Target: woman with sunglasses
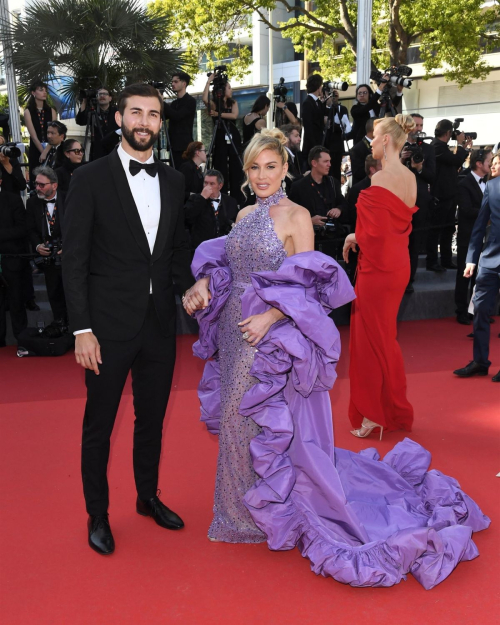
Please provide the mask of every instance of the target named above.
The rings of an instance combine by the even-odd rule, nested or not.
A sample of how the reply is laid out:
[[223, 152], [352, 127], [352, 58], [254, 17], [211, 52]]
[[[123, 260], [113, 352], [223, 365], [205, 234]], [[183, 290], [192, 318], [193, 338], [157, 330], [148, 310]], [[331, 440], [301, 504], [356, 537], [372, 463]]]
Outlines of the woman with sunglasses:
[[81, 145], [77, 140], [71, 139], [66, 139], [58, 149], [55, 172], [56, 171], [58, 178], [58, 189], [64, 193], [68, 191], [69, 186], [73, 173], [82, 163], [84, 155], [84, 151]]

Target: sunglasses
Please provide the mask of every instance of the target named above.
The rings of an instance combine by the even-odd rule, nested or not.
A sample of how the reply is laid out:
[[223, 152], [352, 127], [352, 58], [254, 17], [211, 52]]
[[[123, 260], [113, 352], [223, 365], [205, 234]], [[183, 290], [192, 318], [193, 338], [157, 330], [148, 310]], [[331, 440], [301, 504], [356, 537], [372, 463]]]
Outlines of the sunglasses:
[[368, 95], [368, 92], [366, 91], [358, 91], [358, 94], [356, 95]]
[[37, 182], [36, 180], [35, 185], [35, 187], [38, 187], [43, 188], [48, 185], [53, 183], [50, 182], [46, 183]]
[[84, 150], [80, 148], [76, 149], [70, 149], [65, 152], [73, 152], [77, 155], [83, 154], [84, 152]]

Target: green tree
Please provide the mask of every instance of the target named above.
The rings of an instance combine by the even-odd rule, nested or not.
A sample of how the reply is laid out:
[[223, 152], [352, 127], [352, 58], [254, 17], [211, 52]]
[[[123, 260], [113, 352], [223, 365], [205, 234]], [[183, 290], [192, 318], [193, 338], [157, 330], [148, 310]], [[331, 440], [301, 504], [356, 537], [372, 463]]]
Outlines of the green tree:
[[38, 0], [27, 7], [25, 19], [14, 22], [11, 31], [14, 61], [23, 94], [28, 95], [28, 86], [32, 80], [37, 78], [62, 85], [58, 91], [70, 109], [75, 106], [79, 90], [83, 87], [96, 87], [104, 85], [117, 92], [126, 84], [148, 80], [168, 81], [172, 72], [179, 67], [181, 59], [168, 40], [169, 23], [166, 15], [153, 16], [138, 0]]
[[[175, 44], [186, 46], [192, 63], [206, 55], [215, 62], [228, 52], [227, 42], [232, 40], [239, 27], [248, 32], [248, 19], [255, 12], [266, 25], [291, 40], [297, 52], [308, 51], [308, 59], [318, 62], [325, 75], [347, 78], [355, 66], [357, 42], [357, 0], [315, 0], [314, 3], [288, 0], [211, 0], [157, 0], [149, 6], [154, 15], [169, 15], [178, 26], [173, 33]], [[409, 48], [419, 45], [421, 58], [428, 78], [436, 69], [443, 68], [446, 79], [455, 81], [460, 85], [468, 84], [474, 78], [484, 78], [490, 70], [480, 55], [493, 49], [500, 39], [493, 26], [500, 18], [499, 2], [486, 10], [482, 8], [484, 0], [373, 0], [372, 58], [374, 67], [382, 68], [407, 63]], [[239, 76], [248, 70], [250, 59], [244, 48], [240, 46], [240, 57], [234, 61], [231, 70], [232, 75]], [[281, 23], [269, 22], [268, 11], [277, 8], [285, 9], [291, 17]]]

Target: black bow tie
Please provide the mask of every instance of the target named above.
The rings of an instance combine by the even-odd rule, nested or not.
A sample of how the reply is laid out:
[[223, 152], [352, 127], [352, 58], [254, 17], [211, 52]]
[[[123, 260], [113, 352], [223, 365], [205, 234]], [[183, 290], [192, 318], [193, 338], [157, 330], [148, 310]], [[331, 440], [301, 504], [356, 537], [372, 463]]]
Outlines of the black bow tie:
[[481, 184], [481, 182], [485, 184], [488, 182], [488, 175], [485, 175], [482, 179], [481, 177], [479, 181]]
[[56, 198], [54, 198], [49, 200], [45, 199], [42, 199], [42, 202], [46, 205], [51, 204], [55, 204], [56, 202]]
[[129, 170], [132, 176], [137, 175], [141, 170], [145, 170], [151, 177], [155, 177], [158, 172], [158, 165], [156, 162], [148, 163], [141, 163], [135, 160], [130, 160], [129, 165]]

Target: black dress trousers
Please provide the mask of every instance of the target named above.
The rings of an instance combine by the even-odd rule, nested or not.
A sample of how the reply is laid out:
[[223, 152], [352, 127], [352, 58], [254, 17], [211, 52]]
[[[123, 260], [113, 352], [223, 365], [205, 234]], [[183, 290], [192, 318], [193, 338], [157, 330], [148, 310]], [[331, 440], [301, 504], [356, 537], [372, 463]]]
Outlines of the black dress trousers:
[[176, 339], [175, 334], [166, 336], [162, 333], [152, 296], [150, 296], [146, 318], [140, 331], [133, 339], [125, 341], [100, 340], [102, 363], [99, 367], [100, 375], [86, 369], [87, 401], [83, 425], [82, 450], [82, 467], [83, 485], [87, 511], [90, 515], [99, 515], [107, 512], [109, 502], [107, 472], [111, 435], [122, 393], [129, 372], [131, 370], [135, 416], [133, 450], [133, 465], [137, 492], [140, 499], [147, 500], [156, 495], [158, 482], [158, 466], [160, 458], [163, 423], [169, 397], [175, 361]]

